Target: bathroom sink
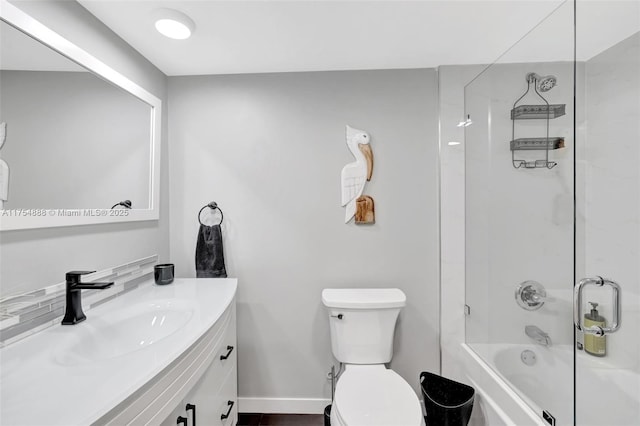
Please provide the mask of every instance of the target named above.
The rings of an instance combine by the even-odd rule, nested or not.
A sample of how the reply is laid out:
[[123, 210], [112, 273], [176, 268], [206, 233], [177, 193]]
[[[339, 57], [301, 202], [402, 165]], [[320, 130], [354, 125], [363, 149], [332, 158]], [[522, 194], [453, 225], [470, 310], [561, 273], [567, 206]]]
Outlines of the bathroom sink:
[[57, 363], [63, 365], [73, 365], [112, 360], [121, 356], [149, 348], [155, 345], [179, 331], [187, 324], [194, 314], [195, 306], [190, 301], [172, 300], [159, 300], [154, 302], [141, 303], [128, 307], [124, 310], [100, 316], [94, 315], [82, 323], [72, 326], [61, 326], [63, 332], [73, 334], [69, 340], [55, 350], [54, 358]]
[[[151, 277], [136, 288], [97, 306], [87, 297], [85, 301], [86, 320], [74, 325], [61, 325], [58, 319], [54, 325], [23, 339], [0, 348], [0, 425], [44, 425], [57, 426], [100, 424], [110, 423], [104, 419], [131, 402], [130, 398], [143, 390], [194, 345], [222, 319], [231, 317], [237, 286], [237, 280], [226, 278], [175, 279], [171, 285], [156, 285]], [[37, 409], [33, 409], [33, 401], [38, 401]]]

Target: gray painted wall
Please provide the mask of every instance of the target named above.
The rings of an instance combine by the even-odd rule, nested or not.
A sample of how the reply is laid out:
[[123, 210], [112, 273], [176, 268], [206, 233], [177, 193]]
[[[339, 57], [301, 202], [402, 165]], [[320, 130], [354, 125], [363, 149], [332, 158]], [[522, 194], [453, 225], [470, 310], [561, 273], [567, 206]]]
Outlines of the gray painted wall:
[[[321, 290], [326, 287], [399, 287], [407, 294], [408, 302], [400, 317], [393, 368], [418, 390], [418, 372], [439, 370], [438, 323], [438, 172], [437, 75], [435, 70], [418, 70], [276, 74], [169, 78], [170, 116], [169, 126], [171, 190], [171, 261], [175, 263], [178, 276], [194, 277], [194, 257], [198, 210], [209, 201], [216, 200], [224, 211], [225, 253], [229, 275], [239, 277], [238, 303], [239, 397], [286, 398], [326, 398], [331, 396], [325, 376], [332, 362], [327, 314], [321, 303]], [[370, 226], [344, 225], [344, 211], [340, 204], [340, 170], [352, 160], [345, 143], [345, 124], [366, 130], [371, 133], [375, 162], [373, 178], [366, 190], [376, 201], [376, 225]]]
[[103, 269], [158, 252], [161, 261], [168, 259], [169, 241], [168, 223], [169, 213], [167, 150], [166, 109], [166, 76], [77, 3], [68, 1], [13, 1], [12, 3], [74, 43], [92, 54], [161, 99], [164, 107], [162, 147], [160, 213], [160, 220], [144, 222], [2, 232], [0, 236], [0, 297], [49, 285], [62, 281], [66, 271], [81, 268]]

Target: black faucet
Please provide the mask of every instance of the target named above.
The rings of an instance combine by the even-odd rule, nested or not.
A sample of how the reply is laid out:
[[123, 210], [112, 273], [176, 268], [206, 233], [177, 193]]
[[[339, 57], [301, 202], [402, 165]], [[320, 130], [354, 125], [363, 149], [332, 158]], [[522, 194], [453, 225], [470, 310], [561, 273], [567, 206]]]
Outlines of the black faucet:
[[81, 289], [97, 289], [102, 290], [110, 287], [114, 284], [113, 282], [95, 283], [81, 283], [80, 280], [82, 275], [93, 273], [94, 271], [71, 271], [66, 273], [66, 301], [65, 314], [61, 324], [66, 325], [73, 325], [85, 320], [86, 317], [82, 309], [81, 296]]

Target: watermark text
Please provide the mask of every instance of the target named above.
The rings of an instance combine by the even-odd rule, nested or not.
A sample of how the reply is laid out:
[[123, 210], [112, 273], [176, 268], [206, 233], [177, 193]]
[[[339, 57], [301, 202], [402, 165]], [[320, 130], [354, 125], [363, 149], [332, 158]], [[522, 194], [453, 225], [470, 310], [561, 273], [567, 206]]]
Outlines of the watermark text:
[[0, 210], [0, 217], [124, 217], [129, 216], [131, 210], [127, 209], [8, 209], [6, 210]]

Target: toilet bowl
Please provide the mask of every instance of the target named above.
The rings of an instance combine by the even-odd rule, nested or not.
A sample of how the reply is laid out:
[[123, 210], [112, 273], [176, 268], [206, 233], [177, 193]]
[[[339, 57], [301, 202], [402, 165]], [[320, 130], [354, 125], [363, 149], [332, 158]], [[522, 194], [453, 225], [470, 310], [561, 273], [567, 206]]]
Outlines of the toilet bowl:
[[336, 386], [336, 390], [331, 412], [331, 426], [417, 426], [425, 424], [420, 403], [416, 394], [408, 383], [394, 371], [386, 368], [382, 365], [347, 365]]
[[425, 424], [420, 403], [416, 394], [412, 388], [402, 377], [392, 370], [385, 367], [385, 363], [390, 362], [393, 354], [393, 338], [398, 315], [406, 303], [406, 297], [400, 289], [325, 289], [322, 293], [322, 301], [329, 311], [332, 348], [335, 358], [344, 364], [345, 369], [338, 379], [330, 418], [332, 426], [421, 426]]

